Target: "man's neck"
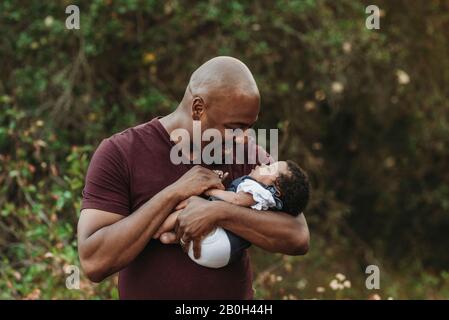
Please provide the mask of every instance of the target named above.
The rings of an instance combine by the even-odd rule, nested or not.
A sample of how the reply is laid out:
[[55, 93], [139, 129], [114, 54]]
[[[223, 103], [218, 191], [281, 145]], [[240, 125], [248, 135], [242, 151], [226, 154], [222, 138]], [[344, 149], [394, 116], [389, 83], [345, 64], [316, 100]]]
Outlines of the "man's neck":
[[188, 130], [188, 125], [187, 120], [188, 120], [186, 116], [180, 108], [179, 106], [176, 110], [169, 114], [159, 119], [160, 122], [169, 135], [176, 129], [183, 128], [187, 130]]
[[[191, 120], [184, 112], [179, 106], [175, 111], [159, 119], [160, 122], [169, 135], [176, 129], [184, 128], [184, 129], [188, 130], [189, 126], [189, 122]], [[193, 147], [190, 140], [190, 144], [181, 150], [188, 150], [191, 152], [183, 155], [192, 162], [194, 156], [193, 151]]]

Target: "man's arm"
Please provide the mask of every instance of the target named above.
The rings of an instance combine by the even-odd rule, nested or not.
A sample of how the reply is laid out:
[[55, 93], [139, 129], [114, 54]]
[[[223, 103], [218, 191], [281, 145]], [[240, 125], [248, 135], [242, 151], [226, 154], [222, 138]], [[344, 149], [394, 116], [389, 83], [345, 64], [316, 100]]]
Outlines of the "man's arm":
[[217, 225], [235, 233], [255, 245], [263, 249], [272, 252], [276, 252], [291, 255], [303, 255], [307, 253], [309, 248], [310, 237], [307, 223], [303, 213], [297, 217], [293, 217], [283, 212], [263, 211], [259, 211], [242, 207], [238, 207], [234, 205], [226, 203], [220, 203], [210, 209], [216, 211], [218, 216], [217, 221]]
[[164, 189], [132, 214], [126, 217], [121, 215], [94, 209], [86, 209], [82, 210], [78, 225], [78, 247], [80, 259], [83, 269], [89, 279], [95, 282], [99, 282], [108, 276], [120, 270], [131, 262], [141, 251], [146, 245], [151, 237], [165, 218], [171, 211], [174, 206], [178, 203], [178, 196], [173, 192], [167, 189]]
[[224, 188], [216, 174], [207, 169], [196, 166], [183, 175], [180, 179], [157, 194], [132, 214], [126, 217], [114, 213], [93, 209], [83, 209], [78, 224], [78, 248], [81, 264], [88, 278], [96, 282], [101, 281], [108, 276], [120, 270], [127, 265], [139, 254], [168, 215], [179, 202], [192, 195], [199, 194], [210, 188]]
[[259, 247], [270, 252], [277, 252], [292, 255], [302, 255], [307, 253], [309, 246], [309, 231], [304, 215], [301, 214], [296, 218], [282, 212], [260, 211], [238, 206], [222, 201], [209, 201], [196, 197], [191, 197], [183, 211], [178, 216], [176, 232], [176, 239], [170, 239], [174, 242], [182, 238], [184, 242], [193, 241], [193, 248], [199, 256], [201, 237], [209, 232], [216, 226], [220, 226], [231, 231]]

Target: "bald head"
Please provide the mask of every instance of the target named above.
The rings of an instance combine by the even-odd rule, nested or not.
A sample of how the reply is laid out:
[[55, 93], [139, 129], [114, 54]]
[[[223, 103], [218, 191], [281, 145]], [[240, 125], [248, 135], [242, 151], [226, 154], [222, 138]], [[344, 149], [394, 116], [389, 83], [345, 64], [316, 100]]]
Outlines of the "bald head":
[[259, 99], [259, 92], [255, 81], [250, 71], [246, 65], [236, 58], [225, 56], [218, 56], [206, 62], [197, 69], [191, 76], [186, 93], [190, 88], [190, 93], [194, 96], [201, 96], [208, 102], [212, 103], [219, 99], [223, 99], [232, 95], [253, 97]]
[[260, 100], [259, 91], [255, 81], [250, 71], [246, 65], [237, 59], [231, 57], [221, 56], [212, 59], [203, 64], [193, 73], [191, 77], [183, 98], [179, 106], [171, 116], [173, 126], [182, 127], [192, 132], [193, 121], [200, 121], [202, 131], [212, 128], [224, 133], [225, 129], [248, 129], [256, 122], [260, 108]]

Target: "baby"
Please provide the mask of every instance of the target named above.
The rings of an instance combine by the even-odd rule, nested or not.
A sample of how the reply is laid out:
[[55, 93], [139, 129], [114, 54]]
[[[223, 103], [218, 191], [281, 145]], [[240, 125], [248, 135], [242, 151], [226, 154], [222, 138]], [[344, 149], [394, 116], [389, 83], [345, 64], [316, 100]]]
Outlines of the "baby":
[[[283, 211], [293, 216], [297, 216], [306, 208], [309, 198], [310, 187], [307, 175], [295, 162], [288, 160], [275, 162], [270, 165], [258, 166], [247, 175], [236, 179], [229, 186], [226, 191], [218, 189], [211, 189], [205, 192], [205, 196], [209, 196], [209, 200], [222, 200], [233, 204], [258, 210], [276, 210]], [[240, 256], [245, 248], [251, 246], [249, 242], [231, 232], [218, 226], [209, 234], [202, 239], [201, 246], [201, 255], [199, 259], [194, 258], [192, 243], [187, 253], [191, 259], [202, 266], [213, 268], [220, 268], [226, 266]], [[176, 217], [172, 215], [166, 219], [165, 225], [175, 223]], [[223, 178], [223, 172], [216, 171]], [[157, 231], [156, 235], [160, 236]]]

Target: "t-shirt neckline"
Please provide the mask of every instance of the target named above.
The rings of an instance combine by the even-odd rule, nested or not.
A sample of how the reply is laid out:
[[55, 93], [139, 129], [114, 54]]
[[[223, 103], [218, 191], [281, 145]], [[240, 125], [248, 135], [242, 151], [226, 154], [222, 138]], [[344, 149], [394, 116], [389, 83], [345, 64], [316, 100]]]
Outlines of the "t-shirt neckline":
[[160, 121], [160, 118], [161, 120], [162, 116], [157, 116], [150, 121], [151, 124], [152, 122], [155, 126], [155, 127], [166, 143], [168, 143], [170, 147], [171, 147], [175, 146], [175, 142], [170, 139], [170, 135]]

